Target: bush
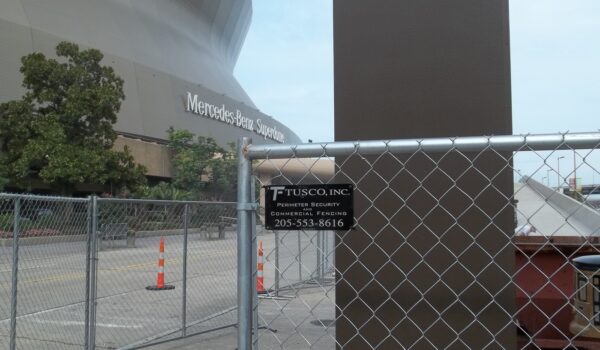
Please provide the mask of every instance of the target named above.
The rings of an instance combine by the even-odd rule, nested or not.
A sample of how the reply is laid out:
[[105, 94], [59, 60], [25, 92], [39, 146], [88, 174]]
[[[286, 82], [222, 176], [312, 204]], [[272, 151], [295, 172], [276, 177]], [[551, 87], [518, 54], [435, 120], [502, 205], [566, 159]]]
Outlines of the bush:
[[[32, 237], [53, 236], [62, 234], [61, 230], [49, 228], [49, 222], [53, 222], [53, 217], [48, 217], [50, 218], [33, 221], [28, 218], [20, 218], [19, 223], [20, 238]], [[13, 238], [14, 223], [12, 214], [0, 214], [0, 238]]]
[[167, 216], [165, 212], [163, 211], [148, 211], [146, 216], [146, 220], [152, 222], [163, 222], [167, 220]]
[[14, 222], [14, 218], [13, 214], [0, 214], [0, 230], [6, 231], [8, 230], [12, 230], [12, 227]]
[[167, 224], [163, 222], [158, 222], [148, 221], [140, 224], [138, 229], [141, 231], [152, 231], [163, 230], [168, 229]]
[[34, 221], [30, 221], [31, 227], [34, 228], [47, 228], [55, 226], [56, 226], [61, 222], [53, 215], [43, 215], [38, 217], [39, 218]]
[[[8, 231], [12, 232], [14, 225], [14, 214], [0, 214], [0, 230], [4, 231]], [[19, 227], [21, 231], [31, 228], [35, 227], [35, 223], [32, 222], [29, 218], [21, 217], [19, 221]]]

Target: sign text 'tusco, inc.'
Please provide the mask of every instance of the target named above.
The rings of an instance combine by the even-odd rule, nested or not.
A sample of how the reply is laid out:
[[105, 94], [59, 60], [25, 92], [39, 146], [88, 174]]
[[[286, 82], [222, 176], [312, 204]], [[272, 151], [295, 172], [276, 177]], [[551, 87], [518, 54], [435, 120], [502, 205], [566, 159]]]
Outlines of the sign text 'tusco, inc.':
[[353, 227], [353, 184], [327, 184], [325, 185], [274, 185], [265, 187], [265, 225], [267, 229], [274, 230], [347, 230]]

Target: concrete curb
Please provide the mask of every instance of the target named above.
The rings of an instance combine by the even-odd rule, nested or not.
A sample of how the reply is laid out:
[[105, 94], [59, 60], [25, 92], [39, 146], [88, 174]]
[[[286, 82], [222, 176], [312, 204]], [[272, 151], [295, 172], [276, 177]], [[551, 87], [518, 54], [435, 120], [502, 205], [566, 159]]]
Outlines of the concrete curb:
[[[34, 237], [29, 237], [19, 238], [19, 246], [23, 246], [38, 245], [46, 244], [63, 243], [84, 241], [88, 238], [86, 234], [81, 234], [77, 235], [62, 235], [56, 236]], [[12, 238], [8, 238], [6, 239], [0, 239], [0, 247], [12, 247]]]
[[[25, 246], [75, 242], [87, 241], [87, 234], [80, 234], [76, 235], [62, 235], [38, 237], [25, 237], [19, 239], [19, 246]], [[170, 236], [183, 235], [183, 229], [177, 229], [173, 230], [136, 231], [135, 238], [143, 238], [165, 236]], [[189, 235], [201, 235], [203, 240], [215, 239], [214, 234], [218, 234], [218, 230], [207, 230], [203, 228], [191, 228], [187, 230]], [[5, 239], [0, 239], [0, 247], [12, 247], [12, 238], [7, 238]], [[236, 233], [235, 227], [224, 230], [226, 238]], [[201, 234], [211, 234], [210, 238]], [[109, 240], [103, 240], [103, 242], [112, 242]]]

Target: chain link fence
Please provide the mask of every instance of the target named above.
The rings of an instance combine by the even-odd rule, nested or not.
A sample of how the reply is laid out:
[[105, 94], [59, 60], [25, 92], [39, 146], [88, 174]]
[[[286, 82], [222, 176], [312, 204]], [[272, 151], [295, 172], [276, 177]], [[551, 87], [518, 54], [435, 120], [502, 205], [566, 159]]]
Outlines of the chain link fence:
[[322, 279], [333, 272], [334, 236], [332, 231], [307, 231], [300, 234], [294, 231], [268, 232], [260, 228], [264, 234], [258, 236], [258, 241], [264, 243], [265, 258], [265, 277], [270, 284], [265, 286], [276, 295], [299, 288], [304, 285], [310, 285]]
[[0, 243], [3, 255], [0, 259], [2, 278], [2, 296], [4, 301], [0, 324], [3, 336], [1, 340], [7, 349], [22, 348], [43, 348], [52, 349], [79, 348], [85, 343], [87, 299], [87, 270], [89, 266], [89, 207], [86, 199], [69, 199], [53, 197], [20, 196], [0, 194]]
[[[292, 145], [251, 145], [247, 139], [240, 146], [239, 208], [240, 238], [254, 230], [249, 213], [258, 208], [257, 239], [262, 239], [265, 251], [264, 271], [266, 294], [256, 296], [256, 286], [255, 241], [240, 241], [240, 325], [237, 348], [286, 349], [534, 349], [557, 348], [600, 349], [600, 258], [587, 256], [600, 254], [600, 216], [595, 195], [600, 193], [600, 133], [351, 142]], [[264, 190], [252, 191], [253, 186], [304, 184], [354, 184], [354, 227], [347, 231], [268, 231], [264, 229]]]
[[[131, 200], [100, 198], [70, 198], [0, 194], [0, 296], [5, 303], [0, 304], [0, 347], [10, 349], [131, 349], [233, 326], [237, 323], [236, 258], [236, 224], [234, 203]], [[164, 282], [173, 289], [153, 291], [158, 284], [159, 262], [159, 241], [164, 240]]]
[[[296, 145], [241, 145], [238, 203], [223, 203], [50, 197], [0, 194], [0, 297], [7, 302], [0, 304], [0, 346], [9, 349], [134, 349], [237, 325], [239, 349], [389, 349], [501, 349], [556, 348], [599, 349], [600, 340], [600, 263], [592, 256], [600, 252], [600, 214], [597, 209], [600, 156], [599, 133], [358, 142]], [[269, 231], [263, 226], [265, 185], [327, 184], [342, 183], [354, 185], [354, 227], [347, 231], [331, 230]], [[264, 293], [257, 293], [257, 255], [260, 244], [264, 250]], [[160, 270], [168, 289], [156, 291]], [[159, 258], [164, 258], [164, 268], [159, 270]]]

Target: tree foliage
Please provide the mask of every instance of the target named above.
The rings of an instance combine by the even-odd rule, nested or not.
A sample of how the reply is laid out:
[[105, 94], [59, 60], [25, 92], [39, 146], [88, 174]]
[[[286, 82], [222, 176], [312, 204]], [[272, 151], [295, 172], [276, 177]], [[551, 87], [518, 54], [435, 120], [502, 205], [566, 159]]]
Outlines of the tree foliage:
[[103, 54], [96, 49], [80, 50], [77, 44], [62, 42], [55, 48], [59, 60], [45, 57], [43, 53], [33, 53], [22, 58], [23, 85], [27, 91], [21, 99], [0, 104], [0, 169], [5, 177], [17, 186], [26, 187], [29, 180], [37, 177], [62, 194], [70, 194], [78, 184], [110, 184], [115, 188], [136, 188], [145, 182], [145, 168], [135, 163], [127, 147], [122, 151], [111, 150], [117, 135], [112, 127], [117, 120], [117, 114], [124, 99], [123, 81], [111, 67], [102, 65]]
[[233, 145], [229, 145], [229, 150], [219, 146], [213, 138], [197, 136], [186, 130], [177, 130], [171, 127], [168, 131], [169, 145], [174, 174], [172, 183], [161, 183], [154, 187], [146, 189], [139, 194], [143, 197], [158, 199], [176, 199], [217, 200], [229, 200], [234, 199], [237, 182], [237, 164], [236, 155]]
[[169, 141], [169, 146], [172, 152], [172, 161], [174, 170], [173, 187], [180, 189], [190, 191], [195, 198], [216, 200], [231, 199], [235, 192], [237, 181], [236, 155], [233, 145], [228, 149], [220, 147], [215, 140], [209, 137], [197, 136], [186, 130], [176, 130], [171, 127], [168, 131]]
[[7, 184], [8, 184], [9, 180], [1, 175], [0, 176], [0, 191], [3, 191]]
[[237, 155], [234, 143], [230, 143], [227, 149], [221, 149], [220, 157], [213, 159], [209, 162], [209, 180], [206, 187], [212, 198], [220, 200], [235, 200], [237, 187]]
[[162, 200], [188, 200], [192, 199], [192, 194], [188, 192], [175, 187], [172, 183], [161, 182], [155, 186], [146, 186], [142, 187], [138, 193], [138, 197], [147, 198]]

